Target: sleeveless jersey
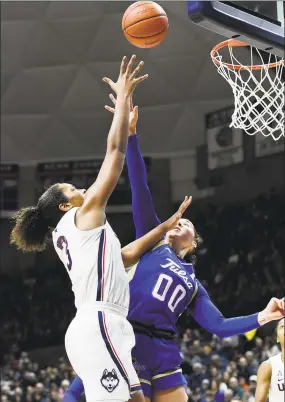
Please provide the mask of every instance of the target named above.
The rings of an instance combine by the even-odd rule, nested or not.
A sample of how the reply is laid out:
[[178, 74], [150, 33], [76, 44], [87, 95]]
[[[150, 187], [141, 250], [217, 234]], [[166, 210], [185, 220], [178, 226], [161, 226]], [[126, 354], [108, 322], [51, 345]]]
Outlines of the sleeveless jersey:
[[75, 224], [75, 215], [78, 208], [71, 208], [61, 219], [53, 232], [53, 242], [56, 252], [63, 263], [70, 277], [75, 298], [75, 305], [77, 309], [85, 303], [104, 302], [111, 303], [123, 308], [128, 309], [129, 305], [129, 291], [128, 278], [123, 263], [121, 253], [121, 246], [119, 241], [108, 222], [102, 226], [92, 230], [84, 231], [79, 230]]
[[269, 358], [270, 364], [271, 362], [272, 371], [270, 387], [269, 396], [269, 402], [284, 402], [285, 395], [284, 372], [284, 362], [282, 362], [281, 353], [280, 353], [275, 356]]
[[176, 323], [179, 317], [186, 309], [194, 297], [198, 289], [198, 285], [192, 264], [187, 264], [178, 258], [165, 241], [162, 241], [152, 250], [146, 253], [140, 260], [137, 265], [131, 268], [128, 273], [129, 277], [130, 295], [130, 303], [128, 319], [137, 322], [160, 329], [168, 330], [176, 332]]

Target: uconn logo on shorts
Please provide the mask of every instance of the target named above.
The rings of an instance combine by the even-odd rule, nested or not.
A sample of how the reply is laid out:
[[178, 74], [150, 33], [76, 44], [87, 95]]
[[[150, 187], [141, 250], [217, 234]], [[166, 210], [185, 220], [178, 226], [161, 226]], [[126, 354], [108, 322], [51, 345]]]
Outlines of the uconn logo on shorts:
[[105, 369], [101, 378], [101, 383], [104, 388], [110, 393], [114, 391], [114, 389], [118, 386], [119, 382], [119, 380], [116, 372], [114, 368], [110, 373], [107, 369]]

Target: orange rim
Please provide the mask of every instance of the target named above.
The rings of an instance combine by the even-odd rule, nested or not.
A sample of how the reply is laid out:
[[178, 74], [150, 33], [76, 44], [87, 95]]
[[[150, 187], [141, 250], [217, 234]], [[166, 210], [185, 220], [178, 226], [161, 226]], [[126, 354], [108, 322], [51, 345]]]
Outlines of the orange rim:
[[273, 68], [277, 66], [285, 63], [284, 59], [273, 63], [259, 65], [247, 66], [226, 63], [217, 59], [218, 53], [219, 50], [225, 47], [240, 47], [249, 46], [245, 43], [237, 40], [231, 39], [229, 39], [218, 44], [213, 48], [210, 54], [213, 61], [215, 65], [220, 66], [222, 65], [227, 67], [232, 70], [240, 71], [241, 70], [261, 70], [265, 68]]

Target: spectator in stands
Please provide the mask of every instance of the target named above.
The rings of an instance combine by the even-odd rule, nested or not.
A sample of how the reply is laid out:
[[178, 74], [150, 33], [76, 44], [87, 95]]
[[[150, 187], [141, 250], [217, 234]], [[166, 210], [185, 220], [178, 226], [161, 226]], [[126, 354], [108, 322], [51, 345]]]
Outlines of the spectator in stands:
[[233, 392], [233, 396], [242, 399], [244, 391], [243, 390], [239, 383], [237, 378], [235, 377], [231, 377], [229, 381], [229, 387]]
[[230, 389], [226, 389], [224, 392], [224, 402], [232, 402], [232, 398], [234, 397], [234, 394], [232, 390]]
[[[245, 357], [247, 361], [248, 367], [249, 376], [250, 375], [252, 375], [257, 372], [258, 368], [258, 362], [252, 351], [248, 351], [245, 353]], [[275, 354], [279, 353], [278, 352], [277, 350]]]
[[200, 388], [202, 381], [205, 377], [205, 375], [202, 370], [203, 368], [202, 364], [197, 362], [197, 363], [194, 364], [192, 368], [193, 370], [193, 374], [190, 375], [189, 380], [189, 385], [191, 390], [196, 390], [199, 388]]
[[257, 383], [257, 375], [255, 374], [256, 375], [251, 375], [249, 379], [249, 384], [248, 397], [248, 401], [246, 402], [254, 402], [255, 400], [255, 395]]
[[238, 376], [241, 377], [246, 378], [244, 379], [248, 380], [250, 375], [248, 366], [247, 359], [245, 357], [241, 357], [238, 362]]

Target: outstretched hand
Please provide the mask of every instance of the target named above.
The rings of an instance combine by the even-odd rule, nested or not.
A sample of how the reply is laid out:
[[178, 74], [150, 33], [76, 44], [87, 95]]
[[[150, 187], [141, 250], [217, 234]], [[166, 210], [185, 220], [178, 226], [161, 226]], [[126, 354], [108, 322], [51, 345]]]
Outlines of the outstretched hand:
[[110, 78], [104, 77], [103, 81], [110, 85], [111, 89], [118, 95], [121, 91], [125, 92], [128, 96], [132, 94], [135, 88], [138, 83], [143, 81], [149, 76], [146, 74], [142, 76], [137, 77], [141, 70], [144, 64], [142, 60], [134, 70], [134, 68], [136, 57], [137, 56], [133, 55], [128, 64], [126, 56], [124, 56], [121, 64], [120, 73], [117, 82], [113, 82]]
[[266, 324], [267, 323], [271, 321], [278, 320], [284, 317], [285, 315], [285, 298], [277, 299], [279, 298], [272, 297], [265, 309], [258, 314], [258, 321], [260, 325]]
[[[130, 136], [136, 133], [136, 127], [138, 119], [138, 106], [133, 106], [132, 97], [130, 100], [130, 105], [129, 124], [129, 134]], [[115, 108], [107, 105], [105, 105], [105, 109], [114, 114], [115, 112]], [[117, 101], [113, 94], [110, 94], [109, 96], [111, 100], [115, 107]]]
[[172, 216], [166, 221], [164, 223], [166, 230], [167, 231], [172, 230], [179, 222], [183, 214], [190, 205], [192, 201], [192, 197], [191, 196], [189, 197], [186, 196], [184, 200], [181, 204], [179, 208], [176, 213]]

